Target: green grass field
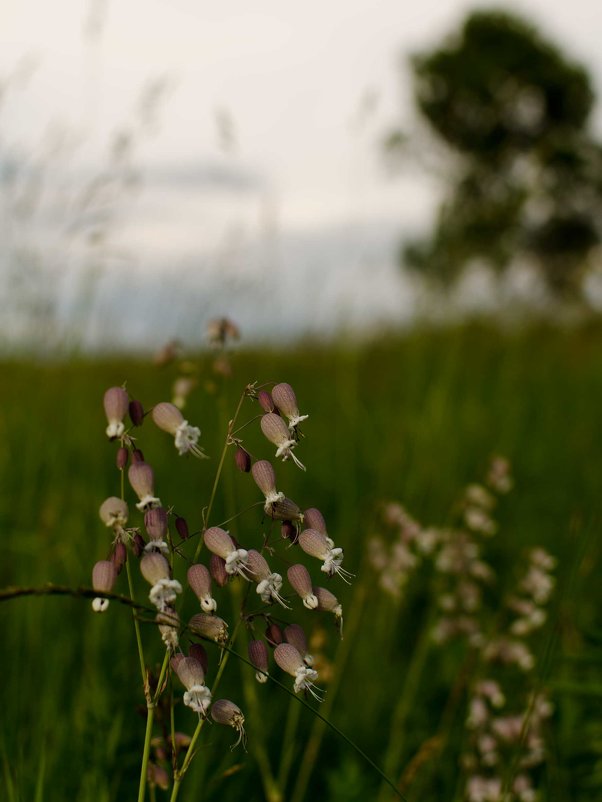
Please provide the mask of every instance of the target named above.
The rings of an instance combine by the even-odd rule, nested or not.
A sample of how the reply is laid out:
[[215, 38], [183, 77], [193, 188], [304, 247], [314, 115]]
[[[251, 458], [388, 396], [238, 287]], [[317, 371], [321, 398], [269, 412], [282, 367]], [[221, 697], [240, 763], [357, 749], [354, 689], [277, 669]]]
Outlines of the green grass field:
[[[211, 460], [179, 459], [168, 436], [146, 423], [139, 432], [141, 445], [156, 474], [158, 494], [198, 531], [224, 440], [225, 426], [246, 383], [290, 381], [308, 418], [299, 450], [308, 473], [288, 463], [277, 467], [279, 486], [304, 509], [314, 505], [323, 511], [330, 533], [345, 550], [345, 565], [357, 575], [353, 587], [335, 586], [345, 609], [347, 633], [340, 643], [328, 617], [314, 618], [297, 604], [300, 621], [309, 628], [316, 619], [325, 634], [324, 655], [334, 664], [325, 707], [327, 717], [381, 767], [395, 743], [395, 781], [441, 724], [442, 710], [463, 658], [453, 647], [424, 646], [422, 635], [429, 613], [428, 577], [417, 576], [399, 604], [382, 594], [364, 557], [367, 538], [379, 531], [377, 509], [382, 500], [398, 500], [422, 523], [443, 526], [453, 521], [454, 505], [466, 484], [479, 479], [492, 452], [505, 455], [512, 463], [516, 487], [498, 506], [499, 534], [488, 543], [488, 557], [499, 569], [502, 587], [520, 564], [527, 546], [542, 545], [558, 558], [557, 586], [548, 623], [537, 635], [538, 679], [549, 691], [556, 707], [548, 731], [548, 759], [537, 775], [541, 801], [580, 802], [602, 798], [602, 646], [600, 564], [602, 453], [602, 326], [566, 331], [544, 327], [512, 334], [477, 325], [410, 334], [360, 347], [307, 347], [289, 351], [245, 351], [233, 355], [233, 376], [225, 382], [211, 372], [211, 355], [200, 356], [200, 381], [185, 414], [203, 430], [202, 443]], [[93, 614], [87, 599], [38, 595], [0, 603], [2, 662], [0, 733], [0, 799], [9, 802], [104, 802], [136, 799], [145, 726], [139, 665], [129, 610], [114, 603], [103, 616]], [[106, 556], [110, 539], [96, 512], [101, 502], [120, 491], [113, 444], [106, 442], [102, 397], [107, 386], [123, 384], [148, 407], [169, 398], [174, 369], [122, 357], [61, 363], [4, 362], [0, 387], [0, 586], [89, 585], [92, 564]], [[180, 800], [263, 800], [266, 775], [281, 781], [282, 800], [376, 800], [381, 779], [356, 751], [276, 686], [250, 683], [251, 669], [230, 657], [220, 693], [237, 701], [246, 713], [250, 751], [230, 750], [234, 732], [216, 725], [205, 728]], [[429, 762], [427, 753], [404, 791], [407, 800], [461, 800], [458, 760], [463, 734], [462, 705], [448, 724], [446, 744]], [[251, 477], [237, 472], [229, 453], [210, 522], [216, 524], [259, 500]], [[235, 520], [230, 530], [242, 542], [258, 545], [265, 527], [256, 507]], [[254, 425], [242, 431], [246, 446], [259, 458], [273, 459], [273, 450]], [[148, 662], [159, 665], [163, 651], [153, 626], [142, 626]], [[194, 713], [177, 706], [178, 729], [193, 732]], [[393, 710], [402, 694], [411, 701], [391, 732]], [[241, 422], [256, 416], [257, 408], [245, 401]], [[136, 595], [143, 600], [148, 586], [136, 575]], [[221, 590], [222, 609], [229, 609], [230, 593]], [[127, 592], [124, 576], [115, 591]]]

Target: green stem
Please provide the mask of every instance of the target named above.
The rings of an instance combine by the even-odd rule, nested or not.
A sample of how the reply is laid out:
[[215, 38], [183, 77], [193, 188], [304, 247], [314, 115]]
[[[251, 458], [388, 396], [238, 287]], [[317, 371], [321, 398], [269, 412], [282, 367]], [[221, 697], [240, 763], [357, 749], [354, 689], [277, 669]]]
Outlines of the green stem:
[[[203, 532], [207, 527], [215, 499], [228, 448], [231, 443], [231, 437], [234, 425], [242, 407], [242, 405], [247, 394], [247, 387], [241, 395], [233, 418], [228, 422], [227, 433], [215, 477], [209, 502], [205, 511], [203, 525]], [[193, 563], [197, 561], [198, 557], [203, 545], [202, 533], [193, 556]]]
[[150, 751], [150, 747], [154, 717], [155, 704], [150, 700], [147, 704], [147, 714], [145, 738], [143, 752], [140, 777], [138, 798], [138, 802], [144, 802], [148, 767], [148, 762]]
[[[364, 608], [364, 603], [366, 592], [365, 583], [359, 583], [357, 587], [352, 611], [347, 623], [347, 630], [345, 639], [341, 641], [335, 660], [335, 664], [337, 668], [333, 681], [329, 686], [325, 701], [322, 706], [324, 717], [328, 716], [332, 710], [344, 671], [345, 665], [349, 656], [355, 633], [359, 625]], [[301, 802], [305, 795], [307, 788], [318, 754], [327, 724], [332, 726], [319, 715], [314, 723], [302, 757], [293, 792], [291, 796], [291, 802]], [[354, 745], [353, 745], [381, 775], [381, 770]], [[282, 774], [285, 770], [282, 765], [280, 771]], [[385, 777], [386, 782], [390, 783], [389, 779]]]
[[[146, 672], [144, 655], [139, 624], [135, 610], [132, 610], [132, 617], [134, 625], [137, 647], [140, 665], [141, 674], [143, 685], [146, 683]], [[126, 559], [126, 571], [130, 597], [134, 602], [134, 596], [133, 585], [130, 567], [130, 560]]]

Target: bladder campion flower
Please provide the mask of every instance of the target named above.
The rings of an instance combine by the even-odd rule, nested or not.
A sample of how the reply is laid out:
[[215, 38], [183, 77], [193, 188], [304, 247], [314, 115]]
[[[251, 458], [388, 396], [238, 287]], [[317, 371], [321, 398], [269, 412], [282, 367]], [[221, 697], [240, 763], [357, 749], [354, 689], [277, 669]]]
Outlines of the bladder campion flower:
[[154, 496], [154, 474], [151, 466], [141, 461], [132, 463], [128, 470], [128, 477], [130, 484], [138, 496], [140, 500], [136, 507], [141, 511], [145, 511], [152, 508], [161, 506], [160, 499]]
[[289, 431], [293, 433], [300, 422], [307, 419], [309, 415], [300, 415], [297, 400], [294, 392], [291, 386], [286, 383], [281, 383], [276, 385], [272, 389], [272, 398], [279, 412], [287, 418]]
[[211, 576], [207, 567], [202, 564], [196, 564], [189, 567], [187, 574], [188, 583], [191, 588], [197, 597], [203, 610], [208, 613], [214, 612], [217, 608], [217, 603], [211, 594]]
[[268, 564], [262, 554], [255, 550], [249, 550], [247, 557], [247, 566], [257, 584], [256, 592], [264, 603], [271, 603], [275, 601], [287, 609], [291, 609], [279, 592], [282, 586], [282, 576], [278, 573], [271, 572]]
[[296, 440], [291, 438], [290, 432], [286, 424], [282, 418], [274, 413], [267, 413], [262, 416], [260, 423], [262, 431], [266, 438], [272, 443], [277, 446], [276, 455], [277, 459], [281, 457], [285, 461], [290, 458], [301, 470], [306, 470], [304, 465], [302, 464], [293, 452], [293, 450], [297, 444]]
[[310, 574], [304, 565], [300, 564], [295, 564], [287, 569], [287, 576], [290, 584], [303, 601], [304, 606], [308, 609], [316, 609], [318, 606], [318, 599], [313, 589]]
[[228, 624], [224, 620], [217, 616], [203, 613], [198, 613], [191, 618], [188, 625], [191, 632], [214, 641], [219, 644], [226, 644], [228, 639]]
[[148, 552], [140, 559], [140, 570], [144, 577], [152, 585], [149, 597], [151, 603], [155, 605], [160, 612], [165, 612], [175, 600], [178, 594], [182, 592], [181, 584], [176, 580], [171, 578], [169, 563], [159, 552]]
[[306, 665], [312, 668], [314, 660], [312, 655], [308, 651], [308, 645], [305, 633], [302, 627], [296, 623], [292, 623], [285, 627], [284, 633], [286, 641], [295, 647], [301, 655]]
[[[108, 593], [112, 591], [117, 577], [117, 572], [113, 562], [106, 560], [96, 562], [93, 568], [92, 575], [92, 585], [94, 590], [98, 592]], [[95, 612], [103, 612], [109, 607], [109, 599], [97, 597], [93, 600], [92, 607]]]
[[124, 434], [125, 428], [123, 420], [128, 410], [128, 393], [121, 387], [111, 387], [105, 392], [103, 402], [104, 408], [108, 423], [106, 430], [106, 434], [111, 440], [120, 437]]
[[269, 665], [268, 650], [264, 641], [260, 640], [251, 640], [248, 645], [248, 650], [249, 660], [257, 670], [255, 676], [256, 680], [260, 683], [266, 683], [268, 679], [268, 671]]
[[168, 402], [161, 402], [154, 407], [151, 414], [154, 423], [161, 429], [174, 436], [175, 440], [175, 445], [180, 455], [190, 452], [200, 458], [206, 458], [207, 456], [197, 444], [200, 436], [200, 429], [189, 425], [188, 421], [184, 419], [181, 411], [175, 405]]
[[236, 742], [232, 745], [231, 749], [234, 749], [240, 742], [246, 750], [246, 734], [244, 728], [244, 723], [245, 719], [241, 710], [230, 700], [221, 699], [215, 701], [211, 707], [211, 716], [216, 723], [231, 726], [238, 732], [239, 736]]
[[102, 504], [99, 509], [99, 515], [102, 521], [108, 527], [123, 527], [127, 523], [128, 517], [128, 506], [125, 501], [117, 497], [108, 497]]
[[237, 549], [230, 535], [224, 530], [218, 527], [211, 527], [204, 532], [204, 542], [208, 549], [214, 554], [225, 560], [225, 567], [226, 573], [231, 575], [238, 574], [242, 576], [246, 579], [249, 579], [249, 570], [247, 566], [248, 557], [248, 553], [245, 549], [239, 548]]
[[304, 551], [311, 556], [324, 560], [320, 570], [329, 576], [338, 575], [349, 584], [348, 578], [354, 575], [342, 568], [343, 552], [342, 548], [335, 548], [329, 545], [332, 541], [320, 532], [314, 529], [305, 529], [299, 536], [299, 544]]
[[337, 598], [327, 589], [319, 587], [314, 587], [313, 592], [318, 601], [317, 608], [318, 610], [331, 612], [335, 615], [335, 621], [342, 639], [343, 625], [343, 609]]
[[294, 687], [295, 694], [301, 691], [307, 691], [318, 701], [323, 701], [322, 691], [313, 683], [318, 677], [317, 672], [306, 665], [300, 653], [294, 646], [289, 643], [281, 643], [276, 646], [274, 652], [274, 658], [278, 666], [287, 673], [295, 678]]
[[205, 677], [202, 665], [199, 661], [192, 657], [184, 657], [176, 661], [175, 666], [175, 670], [180, 680], [186, 689], [183, 699], [185, 705], [189, 707], [200, 715], [205, 716], [211, 703], [211, 693], [205, 684]]

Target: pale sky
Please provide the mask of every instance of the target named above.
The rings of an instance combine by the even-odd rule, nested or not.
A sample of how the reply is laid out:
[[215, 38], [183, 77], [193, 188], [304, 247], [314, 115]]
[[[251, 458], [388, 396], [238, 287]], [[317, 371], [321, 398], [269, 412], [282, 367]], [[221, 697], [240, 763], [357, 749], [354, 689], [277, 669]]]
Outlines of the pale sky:
[[[408, 54], [431, 46], [456, 27], [472, 3], [455, 0], [326, 0], [294, 3], [283, 0], [107, 0], [87, 3], [82, 0], [2, 0], [0, 7], [0, 83], [9, 86], [0, 109], [0, 156], [49, 153], [51, 141], [62, 140], [53, 164], [58, 184], [72, 170], [99, 170], [113, 132], [132, 125], [143, 88], [160, 77], [168, 87], [151, 128], [138, 138], [132, 154], [143, 181], [136, 193], [124, 198], [113, 236], [115, 252], [126, 256], [131, 282], [179, 270], [192, 274], [194, 261], [221, 301], [242, 276], [247, 294], [251, 283], [277, 280], [285, 299], [293, 286], [305, 313], [293, 312], [312, 334], [310, 300], [297, 273], [303, 270], [303, 247], [325, 287], [325, 304], [339, 303], [338, 315], [345, 320], [345, 309], [363, 309], [362, 314], [387, 320], [405, 316], [414, 301], [409, 283], [399, 278], [393, 254], [402, 233], [427, 226], [438, 196], [434, 182], [415, 168], [395, 177], [387, 174], [378, 144], [392, 125], [412, 123]], [[601, 9], [596, 0], [528, 0], [497, 5], [522, 13], [569, 54], [589, 67], [599, 96], [602, 88]], [[107, 273], [124, 270], [119, 258], [107, 261]], [[27, 64], [35, 65], [29, 78], [18, 77]], [[316, 242], [327, 239], [322, 262]], [[74, 140], [65, 155], [64, 131]], [[355, 251], [360, 251], [356, 264], [345, 266]], [[245, 266], [245, 254], [253, 252], [253, 264]], [[228, 286], [215, 289], [226, 272]], [[243, 299], [237, 298], [235, 308], [244, 309]]]

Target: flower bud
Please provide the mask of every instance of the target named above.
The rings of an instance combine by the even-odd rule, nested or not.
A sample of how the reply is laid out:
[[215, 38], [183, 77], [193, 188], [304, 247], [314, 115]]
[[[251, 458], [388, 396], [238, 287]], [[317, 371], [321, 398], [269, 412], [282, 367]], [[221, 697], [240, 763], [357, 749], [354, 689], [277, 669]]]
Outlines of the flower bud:
[[228, 637], [228, 624], [222, 619], [217, 616], [198, 613], [191, 618], [189, 622], [189, 628], [192, 633], [213, 640], [219, 644], [223, 644], [227, 643]]
[[142, 404], [139, 400], [132, 400], [129, 404], [128, 410], [130, 419], [133, 425], [137, 427], [143, 424], [144, 416], [144, 410]]
[[136, 463], [145, 462], [143, 452], [139, 449], [137, 448], [132, 451], [132, 463]]
[[189, 538], [189, 531], [187, 523], [185, 519], [180, 516], [176, 516], [175, 521], [175, 527], [182, 540], [185, 540]]
[[111, 560], [115, 568], [116, 573], [119, 574], [126, 562], [127, 558], [127, 550], [124, 543], [120, 540], [115, 543], [113, 552], [111, 556]]
[[108, 423], [106, 434], [110, 439], [114, 439], [123, 435], [125, 428], [123, 421], [128, 409], [128, 396], [126, 391], [121, 387], [111, 387], [105, 392], [103, 400], [104, 408]]
[[251, 469], [251, 456], [245, 449], [240, 446], [238, 446], [235, 452], [235, 463], [238, 469], [242, 472], [248, 473]]
[[129, 453], [127, 448], [122, 446], [117, 449], [116, 455], [116, 466], [119, 470], [123, 470], [127, 465], [129, 458]]
[[108, 527], [123, 527], [127, 523], [128, 517], [128, 504], [123, 500], [114, 496], [106, 499], [99, 508], [99, 515], [102, 521]]
[[284, 539], [288, 539], [293, 545], [297, 543], [299, 534], [297, 529], [294, 525], [290, 520], [284, 520], [281, 525], [281, 537]]
[[269, 659], [267, 647], [264, 641], [260, 640], [250, 640], [248, 647], [249, 660], [257, 670], [255, 676], [258, 682], [263, 683], [267, 682], [268, 677]]
[[278, 624], [274, 622], [272, 622], [266, 627], [265, 636], [269, 644], [274, 647], [284, 641], [284, 636], [282, 630]]
[[213, 579], [219, 587], [223, 587], [228, 583], [230, 576], [226, 570], [226, 564], [225, 560], [217, 555], [212, 554], [209, 563], [209, 569]]
[[267, 413], [277, 413], [276, 407], [271, 394], [265, 390], [259, 390], [257, 394], [257, 399], [259, 403], [263, 410]]
[[140, 532], [135, 532], [132, 541], [132, 546], [135, 556], [139, 557], [144, 551], [146, 543]]

